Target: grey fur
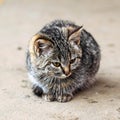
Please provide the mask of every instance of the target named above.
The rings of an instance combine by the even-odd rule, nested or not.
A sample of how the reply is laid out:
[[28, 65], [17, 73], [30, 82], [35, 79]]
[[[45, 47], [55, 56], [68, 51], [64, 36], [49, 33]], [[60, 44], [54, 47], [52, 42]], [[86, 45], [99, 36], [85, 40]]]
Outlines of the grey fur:
[[[39, 94], [40, 92], [42, 96], [45, 100], [50, 101], [56, 100], [60, 102], [66, 102], [72, 99], [74, 94], [75, 93], [79, 90], [81, 90], [85, 88], [87, 88], [93, 84], [95, 80], [95, 75], [97, 72], [99, 68], [100, 62], [100, 50], [99, 46], [95, 40], [90, 33], [89, 34], [86, 30], [82, 29], [80, 35], [80, 44], [76, 47], [80, 48], [76, 51], [73, 45], [67, 40], [69, 35], [69, 32], [63, 29], [64, 28], [70, 27], [76, 29], [80, 27], [80, 26], [74, 24], [73, 22], [60, 20], [56, 20], [46, 25], [35, 35], [37, 35], [41, 34], [51, 42], [53, 46], [53, 50], [48, 54], [42, 55], [37, 56], [34, 60], [34, 62], [32, 62], [31, 58], [31, 54], [28, 48], [26, 62], [29, 75], [31, 76], [34, 82], [33, 84], [37, 84], [36, 85], [35, 89], [33, 89], [34, 93], [36, 93], [36, 88], [40, 87], [42, 91], [42, 92], [37, 89]], [[60, 62], [60, 63], [65, 65], [70, 64], [70, 66], [70, 67], [72, 74], [63, 78], [62, 78], [55, 76], [55, 71], [59, 72], [58, 76], [64, 74], [62, 67], [52, 67], [51, 62], [51, 61]], [[73, 65], [69, 63], [71, 58], [72, 60], [72, 57], [75, 58], [79, 57]], [[53, 72], [51, 76], [51, 71]]]

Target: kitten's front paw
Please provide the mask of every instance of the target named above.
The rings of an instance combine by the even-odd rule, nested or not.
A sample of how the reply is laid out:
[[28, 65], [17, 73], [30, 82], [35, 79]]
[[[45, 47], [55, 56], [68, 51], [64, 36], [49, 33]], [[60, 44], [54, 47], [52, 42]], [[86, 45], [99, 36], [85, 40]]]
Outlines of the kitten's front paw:
[[40, 96], [41, 96], [43, 92], [42, 88], [38, 87], [40, 86], [33, 85], [33, 88], [32, 88], [35, 95]]
[[50, 102], [50, 101], [54, 101], [54, 99], [53, 95], [49, 94], [43, 94], [42, 97], [44, 100]]
[[60, 102], [66, 102], [70, 101], [73, 97], [74, 96], [69, 94], [65, 94], [61, 96], [58, 96], [57, 101]]

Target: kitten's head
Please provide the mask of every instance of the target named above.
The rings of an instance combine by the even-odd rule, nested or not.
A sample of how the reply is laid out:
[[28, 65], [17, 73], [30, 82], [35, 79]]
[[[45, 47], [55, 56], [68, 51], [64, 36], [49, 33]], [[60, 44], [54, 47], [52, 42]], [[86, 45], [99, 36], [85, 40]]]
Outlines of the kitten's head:
[[34, 64], [39, 74], [42, 73], [46, 74], [48, 76], [59, 78], [66, 78], [70, 76], [73, 72], [76, 69], [80, 66], [80, 62], [82, 54], [82, 52], [80, 46], [80, 41], [81, 27], [75, 28], [70, 27], [66, 27], [58, 28], [60, 27], [55, 27], [53, 28], [49, 28], [46, 30], [35, 35], [31, 41], [30, 42], [30, 46], [29, 48], [31, 59], [32, 64]]

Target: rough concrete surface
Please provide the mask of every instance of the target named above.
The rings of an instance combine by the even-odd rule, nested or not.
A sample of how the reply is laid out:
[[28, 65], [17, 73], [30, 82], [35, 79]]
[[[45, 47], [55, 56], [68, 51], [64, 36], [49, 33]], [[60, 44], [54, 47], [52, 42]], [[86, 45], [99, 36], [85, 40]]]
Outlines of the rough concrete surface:
[[[0, 0], [0, 120], [120, 120], [120, 0], [57, 0]], [[91, 32], [98, 42], [101, 47], [102, 54], [101, 65], [100, 69], [96, 77], [97, 81], [95, 86], [76, 95], [72, 101], [66, 103], [50, 102], [44, 102], [41, 98], [37, 97], [33, 94], [28, 81], [27, 73], [25, 67], [25, 53], [27, 46], [28, 42], [35, 33], [45, 24], [55, 19], [65, 19], [73, 21], [80, 25], [84, 25], [84, 28]]]

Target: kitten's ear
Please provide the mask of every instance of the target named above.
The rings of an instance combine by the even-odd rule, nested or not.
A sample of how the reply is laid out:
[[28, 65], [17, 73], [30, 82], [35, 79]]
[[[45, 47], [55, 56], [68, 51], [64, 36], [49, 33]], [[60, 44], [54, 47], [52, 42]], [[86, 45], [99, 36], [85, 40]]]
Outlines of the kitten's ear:
[[80, 39], [81, 31], [83, 27], [84, 26], [81, 26], [75, 29], [76, 28], [68, 28], [68, 40], [71, 44], [72, 45], [79, 45], [80, 43]]
[[53, 45], [50, 41], [46, 39], [40, 39], [42, 38], [38, 39], [35, 43], [35, 51], [37, 56], [38, 56], [42, 55], [40, 54], [47, 55], [50, 53], [51, 53], [51, 52], [53, 49]]
[[44, 36], [39, 34], [38, 34], [34, 36], [33, 36], [32, 40], [30, 42], [29, 47], [30, 45], [29, 49], [30, 53], [31, 53], [35, 56], [33, 57], [39, 56], [43, 54], [44, 55], [48, 55], [53, 49], [53, 43]]

